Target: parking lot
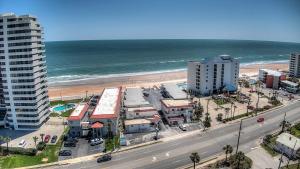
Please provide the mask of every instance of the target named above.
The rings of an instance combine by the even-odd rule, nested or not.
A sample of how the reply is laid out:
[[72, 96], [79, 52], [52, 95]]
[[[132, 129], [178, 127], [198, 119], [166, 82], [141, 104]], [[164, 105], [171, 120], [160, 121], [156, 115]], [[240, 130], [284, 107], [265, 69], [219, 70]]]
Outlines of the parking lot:
[[[37, 130], [31, 131], [13, 131], [13, 133], [11, 129], [0, 129], [0, 135], [5, 137], [7, 136], [11, 138], [11, 140], [9, 143], [9, 147], [18, 147], [19, 143], [23, 140], [25, 141], [23, 148], [35, 148], [35, 144], [33, 138], [34, 136], [38, 137], [38, 139], [37, 143], [41, 141], [41, 137], [40, 134], [44, 134], [44, 139], [46, 135], [50, 135], [50, 141], [52, 137], [52, 136], [56, 135], [59, 138], [62, 134], [64, 130], [64, 124], [63, 126], [64, 119], [59, 117], [51, 117], [50, 119]], [[54, 144], [56, 143], [51, 143], [50, 142], [46, 144]], [[6, 146], [6, 144], [2, 144], [2, 146]]]
[[105, 140], [102, 144], [94, 145], [96, 146], [91, 146], [87, 139], [81, 138], [77, 141], [76, 147], [66, 147], [62, 146], [61, 150], [71, 150], [72, 154], [71, 156], [59, 156], [59, 161], [62, 160], [73, 158], [80, 157], [97, 153], [102, 152], [104, 151], [105, 147]]

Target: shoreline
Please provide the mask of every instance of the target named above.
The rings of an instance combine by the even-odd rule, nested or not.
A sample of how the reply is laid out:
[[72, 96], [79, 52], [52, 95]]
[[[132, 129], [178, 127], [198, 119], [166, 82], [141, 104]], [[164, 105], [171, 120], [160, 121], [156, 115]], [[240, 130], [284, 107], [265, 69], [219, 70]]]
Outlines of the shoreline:
[[[172, 82], [181, 82], [186, 81], [187, 70], [176, 70], [172, 71], [158, 73], [154, 73], [133, 75], [114, 77], [108, 77], [87, 79], [79, 80], [64, 82], [53, 83], [49, 84], [49, 94], [50, 100], [55, 100], [63, 98], [64, 99], [70, 99], [82, 97], [86, 96], [86, 90], [88, 95], [97, 94], [101, 93], [104, 88], [109, 87], [115, 87], [119, 86], [126, 87], [132, 87], [136, 86], [143, 87], [151, 87], [155, 85], [160, 85], [161, 83]], [[288, 63], [276, 63], [272, 64], [256, 64], [250, 65], [240, 66], [240, 77], [244, 74], [250, 76], [255, 76], [260, 68], [263, 68], [276, 70], [287, 71], [288, 69]]]

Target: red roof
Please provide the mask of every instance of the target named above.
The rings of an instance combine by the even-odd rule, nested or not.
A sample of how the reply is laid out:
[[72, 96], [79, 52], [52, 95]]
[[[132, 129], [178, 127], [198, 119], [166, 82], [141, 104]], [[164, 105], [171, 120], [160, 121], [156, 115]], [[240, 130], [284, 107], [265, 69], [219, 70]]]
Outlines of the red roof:
[[99, 122], [95, 122], [95, 123], [91, 125], [91, 128], [95, 128], [94, 129], [98, 128], [102, 128], [103, 126], [103, 124]]
[[[121, 106], [121, 97], [122, 87], [119, 87], [119, 92], [118, 96], [117, 103], [114, 109], [114, 114], [102, 114], [98, 115], [94, 114], [95, 110], [94, 111], [90, 117], [90, 119], [108, 119], [117, 118], [118, 116], [119, 111]], [[97, 104], [99, 104], [99, 103], [101, 99], [101, 96], [100, 99], [99, 99]], [[103, 93], [105, 89], [104, 89], [102, 93]]]
[[[73, 121], [80, 120], [83, 118], [89, 107], [90, 106], [86, 103], [78, 115], [73, 115], [71, 114], [68, 118], [67, 120], [69, 121]], [[80, 106], [79, 104], [77, 107]], [[75, 109], [74, 112], [76, 109], [75, 107]]]

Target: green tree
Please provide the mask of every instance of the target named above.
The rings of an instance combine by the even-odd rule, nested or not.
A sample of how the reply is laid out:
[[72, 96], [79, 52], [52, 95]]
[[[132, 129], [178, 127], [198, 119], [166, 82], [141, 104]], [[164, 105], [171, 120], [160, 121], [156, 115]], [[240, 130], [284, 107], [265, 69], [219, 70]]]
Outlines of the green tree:
[[192, 154], [191, 152], [190, 158], [193, 163], [194, 169], [196, 168], [196, 163], [199, 163], [200, 161], [200, 157], [198, 153], [197, 152], [193, 152]]
[[194, 111], [194, 116], [198, 122], [200, 120], [203, 114], [203, 106], [201, 105], [200, 98], [199, 100]]
[[225, 145], [223, 148], [223, 149], [225, 152], [226, 156], [225, 161], [228, 162], [228, 154], [231, 154], [233, 151], [233, 147], [230, 145]]
[[237, 106], [235, 104], [233, 107], [233, 119], [235, 117], [235, 113]]
[[35, 136], [34, 135], [33, 140], [35, 144], [35, 147], [38, 140], [38, 138], [39, 137]]
[[203, 124], [205, 128], [207, 128], [211, 127], [211, 119], [208, 112], [207, 114], [206, 112], [205, 118]]
[[216, 120], [218, 121], [222, 121], [223, 119], [223, 115], [224, 114], [221, 113], [217, 114]]
[[269, 134], [265, 136], [263, 140], [264, 144], [270, 144], [271, 143], [272, 135]]
[[[4, 141], [4, 136], [0, 136], [0, 142]], [[2, 146], [0, 144], [0, 153], [2, 153]]]
[[263, 83], [261, 81], [257, 81], [256, 84], [256, 89], [257, 97], [256, 108], [255, 112], [257, 117], [258, 110], [258, 106], [260, 101], [260, 93], [261, 95], [260, 89]]
[[45, 134], [41, 133], [40, 135], [42, 142], [44, 142], [44, 138]]
[[229, 115], [230, 108], [226, 107], [225, 110], [225, 119], [229, 118], [228, 117], [228, 113]]
[[252, 165], [252, 163], [251, 159], [247, 158], [243, 152], [239, 151], [238, 153], [230, 157], [230, 158], [229, 162], [232, 169], [250, 169]]

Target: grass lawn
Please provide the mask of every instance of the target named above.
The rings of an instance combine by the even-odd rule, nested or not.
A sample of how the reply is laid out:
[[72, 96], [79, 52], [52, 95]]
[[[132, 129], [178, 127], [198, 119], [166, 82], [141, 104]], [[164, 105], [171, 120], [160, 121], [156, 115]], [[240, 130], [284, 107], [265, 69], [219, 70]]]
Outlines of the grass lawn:
[[289, 165], [288, 167], [285, 166], [280, 168], [283, 169], [297, 169], [298, 164], [291, 164], [293, 165]]
[[214, 101], [217, 105], [221, 105], [229, 103], [230, 102], [225, 99], [214, 99]]
[[73, 100], [66, 100], [64, 101], [60, 100], [52, 101], [50, 102], [50, 106], [60, 105], [61, 104], [74, 103], [78, 103], [82, 101], [82, 99], [75, 99]]
[[[62, 143], [62, 136], [58, 141], [56, 145], [47, 145], [45, 149], [39, 154], [35, 156], [17, 155], [19, 154], [13, 155], [11, 155], [7, 157], [0, 157], [0, 168], [14, 168], [28, 166], [41, 164], [46, 163], [54, 162], [58, 160], [58, 153], [61, 147]], [[47, 158], [49, 160], [46, 162], [42, 162], [43, 158]], [[68, 129], [67, 127], [64, 132], [65, 134], [68, 130]]]
[[61, 116], [64, 117], [69, 117], [70, 115], [74, 110], [75, 109], [72, 109], [68, 110], [64, 112], [61, 113]]

